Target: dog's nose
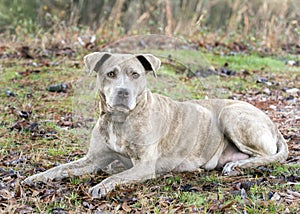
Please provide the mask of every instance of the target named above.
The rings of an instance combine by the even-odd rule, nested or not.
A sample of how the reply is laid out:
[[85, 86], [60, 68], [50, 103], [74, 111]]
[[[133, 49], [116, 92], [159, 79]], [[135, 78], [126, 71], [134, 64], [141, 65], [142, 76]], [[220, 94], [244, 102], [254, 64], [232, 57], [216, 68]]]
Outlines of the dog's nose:
[[129, 96], [129, 91], [127, 89], [121, 88], [123, 89], [120, 89], [117, 91], [118, 97], [123, 98], [128, 98]]

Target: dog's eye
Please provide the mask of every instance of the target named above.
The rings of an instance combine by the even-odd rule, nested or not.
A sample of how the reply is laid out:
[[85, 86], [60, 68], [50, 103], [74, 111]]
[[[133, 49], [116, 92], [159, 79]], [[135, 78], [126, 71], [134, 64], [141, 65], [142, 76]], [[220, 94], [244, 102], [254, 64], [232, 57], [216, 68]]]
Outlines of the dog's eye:
[[107, 77], [111, 78], [115, 78], [116, 76], [116, 72], [115, 71], [111, 71], [107, 73]]
[[136, 72], [134, 72], [130, 75], [135, 79], [139, 78], [140, 74]]

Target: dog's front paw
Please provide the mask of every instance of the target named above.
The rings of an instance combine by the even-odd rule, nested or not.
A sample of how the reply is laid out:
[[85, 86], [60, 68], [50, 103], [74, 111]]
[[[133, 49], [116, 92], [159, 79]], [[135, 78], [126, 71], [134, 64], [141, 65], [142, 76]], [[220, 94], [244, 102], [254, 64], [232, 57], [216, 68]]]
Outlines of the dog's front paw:
[[24, 184], [33, 185], [34, 182], [39, 182], [37, 181], [46, 182], [48, 181], [48, 179], [46, 176], [45, 177], [43, 173], [38, 173], [40, 174], [33, 175], [25, 179], [22, 183]]
[[101, 183], [89, 189], [89, 194], [94, 198], [100, 198], [105, 196], [109, 191], [105, 185]]
[[115, 185], [115, 182], [113, 182], [113, 179], [109, 178], [107, 178], [97, 185], [89, 189], [89, 195], [90, 193], [93, 198], [100, 198], [105, 196], [114, 189]]

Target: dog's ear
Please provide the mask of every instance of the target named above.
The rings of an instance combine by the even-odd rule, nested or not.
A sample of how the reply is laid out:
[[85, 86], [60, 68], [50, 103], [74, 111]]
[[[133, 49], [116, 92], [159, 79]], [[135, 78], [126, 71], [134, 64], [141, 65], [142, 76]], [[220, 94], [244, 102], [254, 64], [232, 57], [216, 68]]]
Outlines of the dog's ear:
[[110, 53], [106, 52], [95, 52], [90, 54], [89, 54], [84, 57], [84, 62], [88, 73], [92, 73], [93, 71], [98, 72], [101, 66], [106, 60], [112, 56]]
[[136, 56], [137, 58], [143, 66], [146, 71], [146, 72], [153, 71], [154, 78], [155, 77], [157, 77], [156, 72], [160, 67], [161, 63], [160, 59], [156, 57], [151, 54], [137, 54]]

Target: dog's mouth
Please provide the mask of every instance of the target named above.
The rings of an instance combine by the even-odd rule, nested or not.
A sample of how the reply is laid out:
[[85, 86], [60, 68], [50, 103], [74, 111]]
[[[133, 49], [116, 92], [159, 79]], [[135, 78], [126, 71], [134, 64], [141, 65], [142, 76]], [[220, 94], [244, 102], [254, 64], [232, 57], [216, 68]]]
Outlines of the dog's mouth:
[[108, 105], [108, 110], [110, 114], [112, 117], [112, 121], [117, 122], [124, 122], [129, 114], [130, 110], [128, 106], [121, 104], [117, 104], [119, 105], [109, 106]]
[[110, 106], [108, 105], [110, 113], [111, 112], [116, 112], [129, 113], [130, 109], [129, 107], [123, 104], [120, 104], [116, 105]]
[[116, 111], [125, 112], [129, 112], [130, 110], [128, 106], [121, 104], [117, 105], [116, 105], [112, 108]]

